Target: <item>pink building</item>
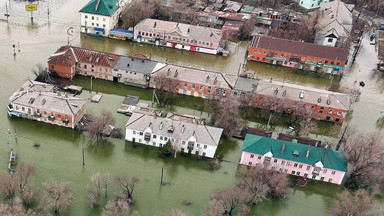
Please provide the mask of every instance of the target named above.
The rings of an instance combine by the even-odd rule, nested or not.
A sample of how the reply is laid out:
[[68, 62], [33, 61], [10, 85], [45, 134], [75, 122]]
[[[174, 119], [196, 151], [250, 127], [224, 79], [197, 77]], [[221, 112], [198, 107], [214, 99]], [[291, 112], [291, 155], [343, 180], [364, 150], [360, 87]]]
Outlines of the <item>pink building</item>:
[[222, 35], [222, 33], [220, 29], [211, 28], [180, 23], [153, 19], [144, 19], [134, 27], [134, 39], [138, 42], [160, 45], [164, 45], [167, 47], [181, 50], [211, 54], [215, 55], [223, 51], [220, 46]]
[[348, 162], [341, 152], [336, 151], [329, 149], [301, 144], [297, 143], [294, 139], [292, 142], [247, 134], [243, 143], [242, 154], [240, 162], [241, 165], [255, 166], [259, 164], [266, 168], [289, 174], [336, 184], [341, 184], [347, 171], [347, 166]]

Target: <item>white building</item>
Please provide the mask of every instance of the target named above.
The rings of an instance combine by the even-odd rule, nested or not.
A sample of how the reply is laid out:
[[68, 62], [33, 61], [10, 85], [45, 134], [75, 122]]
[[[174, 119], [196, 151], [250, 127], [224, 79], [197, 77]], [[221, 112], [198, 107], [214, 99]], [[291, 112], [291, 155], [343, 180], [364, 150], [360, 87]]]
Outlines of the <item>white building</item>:
[[109, 36], [109, 31], [115, 28], [118, 22], [119, 16], [123, 6], [126, 1], [112, 0], [92, 0], [79, 11], [80, 15], [80, 23], [81, 27], [80, 31], [83, 33], [93, 34], [103, 36]]
[[202, 156], [210, 158], [214, 157], [223, 129], [207, 126], [199, 123], [198, 120], [191, 118], [166, 118], [159, 117], [152, 115], [133, 113], [126, 125], [126, 140], [138, 143], [159, 147], [163, 147], [169, 140], [178, 151]]

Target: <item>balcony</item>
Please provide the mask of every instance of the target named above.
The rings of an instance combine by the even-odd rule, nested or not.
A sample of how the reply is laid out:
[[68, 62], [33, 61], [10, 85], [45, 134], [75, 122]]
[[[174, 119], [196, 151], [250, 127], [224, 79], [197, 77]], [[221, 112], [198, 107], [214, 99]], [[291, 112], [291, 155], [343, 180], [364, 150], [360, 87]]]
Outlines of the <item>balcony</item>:
[[149, 133], [145, 133], [144, 136], [144, 140], [146, 141], [150, 141], [151, 137], [151, 134]]
[[40, 118], [41, 117], [41, 113], [37, 112], [35, 112], [34, 115], [35, 118]]
[[55, 116], [53, 115], [51, 115], [47, 118], [51, 121], [54, 121], [55, 120]]
[[312, 175], [319, 175], [320, 173], [320, 171], [318, 170], [313, 170]]
[[65, 123], [69, 123], [69, 120], [70, 119], [66, 118], [62, 121]]

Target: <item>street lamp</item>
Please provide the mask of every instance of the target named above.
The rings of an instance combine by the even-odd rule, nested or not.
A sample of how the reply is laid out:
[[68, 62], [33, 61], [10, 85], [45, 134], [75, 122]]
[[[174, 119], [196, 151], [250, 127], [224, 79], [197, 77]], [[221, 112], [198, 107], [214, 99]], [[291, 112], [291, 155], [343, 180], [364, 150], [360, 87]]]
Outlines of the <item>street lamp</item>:
[[74, 28], [73, 27], [69, 27], [67, 31], [67, 42], [68, 46], [70, 46], [69, 37], [70, 36], [72, 36], [73, 30]]

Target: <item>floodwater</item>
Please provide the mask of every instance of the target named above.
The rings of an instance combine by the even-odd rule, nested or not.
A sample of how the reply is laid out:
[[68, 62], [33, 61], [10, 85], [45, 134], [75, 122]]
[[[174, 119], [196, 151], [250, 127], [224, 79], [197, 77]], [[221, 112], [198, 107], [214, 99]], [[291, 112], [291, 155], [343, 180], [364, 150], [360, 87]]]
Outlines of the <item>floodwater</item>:
[[[137, 53], [143, 53], [156, 60], [233, 74], [237, 74], [243, 66], [247, 41], [233, 46], [234, 50], [228, 58], [208, 55], [184, 52], [128, 42], [82, 36], [78, 32], [79, 17], [77, 12], [88, 0], [53, 0], [48, 2], [51, 13], [49, 25], [47, 15], [48, 1], [39, 2], [38, 11], [33, 12], [33, 24], [30, 19], [30, 13], [24, 11], [24, 2], [0, 0], [0, 12], [5, 12], [6, 1], [10, 15], [9, 24], [0, 21], [0, 75], [1, 79], [0, 90], [0, 106], [3, 110], [0, 114], [0, 164], [6, 169], [10, 147], [6, 143], [11, 139], [13, 147], [18, 151], [21, 162], [36, 164], [38, 171], [35, 182], [39, 185], [51, 178], [71, 183], [73, 193], [73, 204], [66, 215], [99, 215], [101, 209], [91, 210], [85, 206], [85, 191], [91, 175], [97, 172], [110, 172], [111, 176], [123, 173], [139, 176], [142, 180], [135, 193], [134, 209], [139, 211], [141, 215], [152, 215], [157, 212], [172, 208], [183, 209], [195, 215], [199, 215], [214, 189], [233, 185], [236, 180], [237, 163], [240, 158], [241, 141], [223, 140], [218, 153], [228, 161], [221, 164], [222, 168], [216, 171], [211, 171], [206, 162], [197, 160], [191, 157], [183, 157], [162, 159], [158, 159], [156, 149], [142, 146], [136, 149], [123, 140], [107, 139], [98, 142], [89, 139], [87, 135], [68, 129], [28, 120], [9, 118], [5, 110], [9, 97], [28, 77], [33, 78], [31, 70], [37, 63], [45, 64], [49, 56], [59, 47], [69, 40], [72, 45], [79, 45], [81, 40], [89, 40], [96, 50], [126, 55]], [[366, 131], [375, 130], [375, 122], [379, 115], [379, 110], [383, 109], [383, 78], [381, 74], [372, 70], [374, 66], [374, 48], [364, 41], [361, 57], [348, 75], [344, 77], [345, 85], [353, 85], [354, 76], [360, 69], [359, 80], [363, 78], [367, 85], [362, 90], [361, 101], [356, 105], [351, 122], [358, 125], [359, 129]], [[294, 190], [293, 194], [288, 199], [281, 201], [272, 200], [263, 202], [252, 209], [252, 215], [308, 215], [326, 215], [331, 201], [340, 187], [318, 182], [311, 182], [307, 188]], [[244, 69], [256, 71], [256, 76], [268, 79], [272, 77], [278, 80], [303, 84], [320, 88], [327, 88], [331, 81], [326, 77], [318, 77], [314, 74], [257, 63], [248, 63]], [[99, 104], [87, 104], [87, 112], [98, 113], [104, 108], [114, 112], [123, 99], [120, 95], [129, 94], [133, 90], [122, 88], [119, 95], [105, 94]], [[116, 126], [123, 129], [128, 117], [116, 113], [117, 121]], [[171, 184], [160, 187], [161, 167], [165, 168], [164, 180]], [[194, 114], [193, 110], [182, 108], [176, 108], [177, 111]], [[85, 166], [82, 166], [81, 150], [85, 148]], [[192, 201], [192, 206], [184, 206], [182, 201]], [[13, 134], [17, 130], [18, 142], [14, 143]], [[117, 191], [117, 187], [111, 187], [110, 197]], [[74, 27], [74, 32], [67, 35], [68, 27]], [[16, 45], [16, 57], [13, 54], [12, 44]], [[36, 142], [42, 146], [37, 149], [32, 146]], [[85, 92], [80, 97], [87, 98], [89, 93]], [[8, 128], [13, 132], [10, 138], [7, 133]]]

